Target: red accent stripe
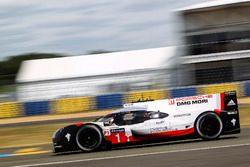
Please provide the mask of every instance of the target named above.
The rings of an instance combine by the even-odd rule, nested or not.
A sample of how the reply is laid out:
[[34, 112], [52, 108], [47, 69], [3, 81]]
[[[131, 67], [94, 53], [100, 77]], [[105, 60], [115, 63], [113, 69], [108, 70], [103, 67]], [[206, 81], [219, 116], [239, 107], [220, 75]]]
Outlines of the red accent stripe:
[[225, 109], [224, 102], [224, 93], [220, 93], [220, 97], [221, 105], [221, 110], [224, 110]]
[[179, 130], [165, 132], [153, 133], [149, 135], [146, 136], [157, 137], [176, 137], [183, 136], [191, 134], [195, 133], [194, 132], [194, 128], [187, 128], [189, 129]]
[[214, 112], [218, 114], [222, 113], [221, 112], [221, 110], [219, 109], [214, 109]]
[[84, 123], [77, 123], [73, 125], [75, 125], [75, 126], [79, 127]]

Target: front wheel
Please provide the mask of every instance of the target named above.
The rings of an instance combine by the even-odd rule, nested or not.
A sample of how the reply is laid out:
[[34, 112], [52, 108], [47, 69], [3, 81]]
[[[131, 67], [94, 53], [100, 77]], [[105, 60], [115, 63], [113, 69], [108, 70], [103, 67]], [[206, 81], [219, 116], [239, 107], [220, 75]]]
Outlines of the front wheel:
[[206, 112], [198, 117], [196, 121], [195, 128], [196, 126], [196, 131], [200, 137], [206, 140], [212, 140], [217, 138], [221, 135], [223, 128], [223, 124], [220, 118], [216, 113], [210, 112]]
[[84, 152], [89, 152], [97, 150], [101, 145], [103, 139], [102, 134], [98, 127], [97, 127], [93, 125], [84, 125], [84, 126], [80, 128], [76, 135], [76, 140], [77, 144], [81, 150], [86, 151]]

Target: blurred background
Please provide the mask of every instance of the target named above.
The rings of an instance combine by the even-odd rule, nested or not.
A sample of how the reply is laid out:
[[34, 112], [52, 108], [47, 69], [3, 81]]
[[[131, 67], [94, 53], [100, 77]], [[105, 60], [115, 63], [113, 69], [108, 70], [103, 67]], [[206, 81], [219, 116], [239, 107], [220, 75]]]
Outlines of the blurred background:
[[3, 0], [0, 4], [1, 11], [0, 24], [1, 42], [0, 65], [0, 118], [10, 118], [23, 116], [74, 113], [117, 108], [126, 103], [140, 99], [160, 99], [236, 90], [240, 98], [250, 96], [250, 30], [250, 21], [249, 17], [250, 11], [250, 1], [244, 0], [214, 0], [210, 1], [202, 0], [183, 1], [159, 0], [153, 2], [137, 1], [118, 2], [110, 0], [103, 2], [71, 1], [51, 1]]

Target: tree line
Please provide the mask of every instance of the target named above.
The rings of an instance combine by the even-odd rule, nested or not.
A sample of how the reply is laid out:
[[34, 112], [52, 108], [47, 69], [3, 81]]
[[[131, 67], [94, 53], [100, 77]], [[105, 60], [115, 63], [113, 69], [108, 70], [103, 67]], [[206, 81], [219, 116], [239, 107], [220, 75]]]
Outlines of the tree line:
[[66, 56], [61, 54], [47, 53], [27, 53], [29, 54], [25, 54], [13, 56], [8, 57], [6, 60], [2, 61], [0, 61], [0, 85], [5, 85], [14, 84], [15, 82], [15, 78], [20, 67], [22, 62], [26, 60], [38, 59], [53, 58], [63, 57]]

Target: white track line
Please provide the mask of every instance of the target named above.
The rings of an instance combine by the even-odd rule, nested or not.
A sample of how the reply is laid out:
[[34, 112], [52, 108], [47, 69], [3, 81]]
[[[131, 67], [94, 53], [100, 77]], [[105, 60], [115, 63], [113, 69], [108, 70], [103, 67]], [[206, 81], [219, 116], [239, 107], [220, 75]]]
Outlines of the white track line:
[[27, 167], [44, 166], [53, 165], [69, 163], [85, 162], [90, 161], [104, 160], [113, 159], [125, 158], [132, 157], [144, 156], [160, 154], [177, 153], [182, 152], [195, 151], [208, 150], [215, 149], [226, 148], [237, 147], [246, 146], [250, 146], [250, 143], [245, 143], [245, 144], [227, 145], [223, 146], [205, 147], [201, 148], [187, 149], [177, 150], [169, 151], [155, 152], [151, 152], [138, 154], [120, 155], [121, 156], [105, 157], [96, 158], [84, 159], [77, 160], [65, 161], [59, 161], [46, 163], [32, 164], [27, 165], [13, 166], [14, 167]]

